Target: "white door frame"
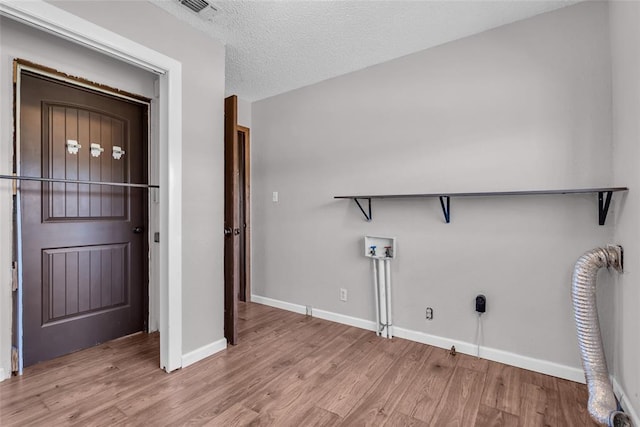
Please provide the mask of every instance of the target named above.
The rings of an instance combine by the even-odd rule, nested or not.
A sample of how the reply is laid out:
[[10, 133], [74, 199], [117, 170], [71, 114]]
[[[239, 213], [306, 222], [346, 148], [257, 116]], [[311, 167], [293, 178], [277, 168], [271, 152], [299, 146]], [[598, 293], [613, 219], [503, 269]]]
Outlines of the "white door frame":
[[[159, 116], [158, 120], [160, 193], [159, 216], [161, 242], [160, 246], [159, 275], [160, 310], [159, 317], [160, 341], [160, 366], [168, 372], [182, 367], [182, 158], [182, 68], [180, 62], [40, 0], [34, 1], [0, 1], [0, 14], [7, 17], [24, 23], [159, 75]], [[10, 327], [2, 325], [0, 334], [10, 333]], [[11, 348], [0, 348], [0, 352], [9, 355]], [[11, 242], [4, 242], [5, 250], [11, 251]]]

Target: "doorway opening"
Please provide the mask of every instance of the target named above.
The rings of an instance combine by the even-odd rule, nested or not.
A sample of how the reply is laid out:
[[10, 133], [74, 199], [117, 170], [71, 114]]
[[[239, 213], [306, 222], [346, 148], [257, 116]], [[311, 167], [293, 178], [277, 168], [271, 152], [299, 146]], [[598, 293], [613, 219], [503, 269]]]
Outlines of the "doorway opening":
[[250, 224], [250, 129], [246, 127], [237, 125], [239, 160], [239, 183], [238, 187], [239, 195], [238, 199], [241, 230], [239, 255], [240, 259], [239, 272], [239, 291], [238, 295], [239, 301], [246, 302], [251, 302], [251, 274], [250, 263], [251, 259], [250, 252], [251, 248], [250, 243], [250, 235], [251, 231]]
[[[149, 117], [150, 99], [67, 76], [63, 73], [25, 61], [15, 60], [16, 130], [14, 168], [19, 178], [16, 194], [16, 235], [20, 280], [14, 303], [15, 346], [18, 350], [18, 373], [24, 367], [130, 334], [148, 330], [149, 294], [149, 219], [148, 174]], [[34, 176], [37, 180], [23, 180]]]

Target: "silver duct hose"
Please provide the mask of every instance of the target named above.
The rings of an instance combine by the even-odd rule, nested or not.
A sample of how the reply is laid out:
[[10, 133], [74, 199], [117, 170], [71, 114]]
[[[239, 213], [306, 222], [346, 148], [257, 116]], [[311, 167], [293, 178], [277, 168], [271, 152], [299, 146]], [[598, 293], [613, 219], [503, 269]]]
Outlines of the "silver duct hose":
[[579, 345], [589, 394], [588, 409], [593, 419], [600, 423], [613, 427], [632, 427], [630, 417], [620, 410], [610, 381], [603, 348], [596, 304], [596, 279], [598, 271], [604, 267], [612, 267], [621, 273], [622, 269], [621, 248], [611, 246], [607, 248], [598, 248], [588, 251], [579, 258], [575, 265], [572, 282], [572, 298]]

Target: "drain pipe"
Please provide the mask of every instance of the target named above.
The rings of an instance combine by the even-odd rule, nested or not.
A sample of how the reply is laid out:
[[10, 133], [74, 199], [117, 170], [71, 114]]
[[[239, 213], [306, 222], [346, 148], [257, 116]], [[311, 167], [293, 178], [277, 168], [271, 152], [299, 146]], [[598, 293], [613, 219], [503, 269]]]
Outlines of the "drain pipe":
[[596, 248], [585, 253], [578, 259], [575, 266], [572, 281], [572, 298], [580, 352], [589, 394], [588, 411], [593, 419], [610, 427], [633, 427], [629, 416], [620, 410], [610, 381], [603, 348], [596, 304], [596, 279], [598, 271], [604, 267], [612, 267], [622, 273], [622, 247], [610, 245], [606, 248]]

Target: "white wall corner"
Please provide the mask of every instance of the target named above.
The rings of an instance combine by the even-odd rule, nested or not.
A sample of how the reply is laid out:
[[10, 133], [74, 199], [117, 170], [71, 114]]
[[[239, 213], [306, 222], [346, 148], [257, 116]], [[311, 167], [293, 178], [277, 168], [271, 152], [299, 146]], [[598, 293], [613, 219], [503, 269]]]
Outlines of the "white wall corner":
[[626, 414], [630, 416], [634, 425], [636, 426], [640, 426], [640, 418], [639, 414], [640, 408], [634, 408], [632, 400], [628, 398], [627, 394], [615, 377], [612, 377], [612, 383], [615, 395], [619, 400], [621, 406]]
[[[480, 356], [485, 359], [573, 381], [585, 384], [585, 378], [582, 369], [530, 357], [492, 348], [480, 347]], [[458, 352], [475, 356], [477, 352], [477, 346], [471, 343], [438, 336], [394, 326], [394, 336], [412, 341], [430, 345], [441, 348], [450, 349], [453, 344]], [[371, 331], [375, 331], [375, 322], [367, 320], [314, 308], [311, 314], [315, 317]], [[258, 303], [301, 314], [306, 314], [305, 306], [256, 295], [252, 295], [252, 302]]]
[[227, 348], [227, 342], [226, 337], [218, 340], [187, 353], [182, 355], [182, 368], [184, 368], [206, 358], [215, 354]]

